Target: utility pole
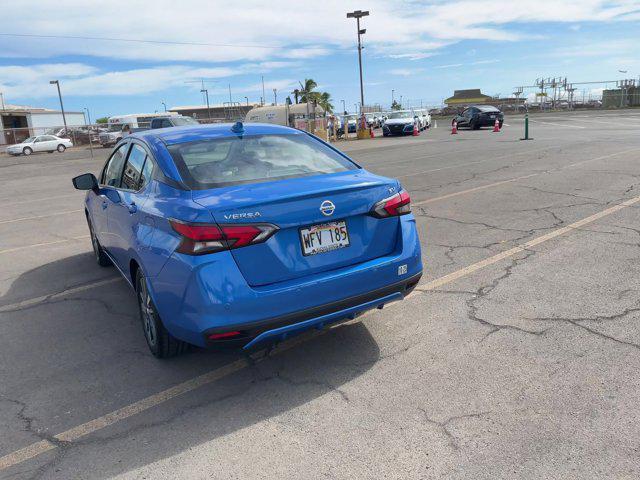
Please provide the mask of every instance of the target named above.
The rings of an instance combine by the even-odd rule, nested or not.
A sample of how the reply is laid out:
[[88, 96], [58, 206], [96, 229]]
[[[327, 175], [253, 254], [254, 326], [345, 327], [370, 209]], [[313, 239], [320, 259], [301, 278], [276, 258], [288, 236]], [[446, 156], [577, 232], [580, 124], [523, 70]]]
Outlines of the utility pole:
[[48, 83], [53, 84], [55, 84], [57, 87], [61, 109], [65, 131], [66, 133], [67, 129], [67, 125], [65, 113], [61, 94], [60, 85], [58, 80], [53, 80]]
[[210, 106], [209, 102], [208, 89], [204, 88], [201, 91], [201, 93], [204, 93], [206, 98], [207, 112], [208, 120], [210, 120], [211, 119]]
[[[352, 12], [347, 13], [347, 18], [355, 18], [357, 27], [358, 47], [359, 76], [360, 78], [360, 113], [362, 117], [362, 110], [364, 107], [363, 78], [362, 63], [362, 54], [361, 56], [362, 48], [361, 35], [366, 34], [366, 29], [360, 29], [360, 20], [362, 17], [369, 16], [369, 11], [356, 10]], [[361, 117], [360, 130], [364, 123]]]
[[394, 95], [395, 91], [396, 90], [392, 89], [391, 94], [392, 101], [391, 103], [392, 107], [394, 102], [395, 102], [395, 98]]
[[263, 92], [262, 100], [262, 104], [264, 107], [264, 102], [266, 101], [265, 88], [264, 80], [264, 76], [261, 77], [262, 81], [262, 94]]
[[228, 86], [229, 96], [229, 100], [230, 104], [233, 103], [232, 101], [231, 86], [229, 82]]
[[277, 106], [277, 89], [275, 88], [273, 88], [274, 100], [274, 106]]
[[343, 107], [343, 114], [346, 114], [346, 107], [345, 100], [341, 100]]

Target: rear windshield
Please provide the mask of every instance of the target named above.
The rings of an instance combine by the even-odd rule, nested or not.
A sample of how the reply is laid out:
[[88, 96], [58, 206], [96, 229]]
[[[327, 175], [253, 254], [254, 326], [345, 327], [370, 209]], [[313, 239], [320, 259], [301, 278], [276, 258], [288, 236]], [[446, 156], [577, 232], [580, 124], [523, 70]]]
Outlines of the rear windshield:
[[499, 112], [499, 111], [496, 107], [490, 106], [479, 106], [478, 109], [483, 112]]
[[285, 134], [281, 135], [261, 135], [238, 137], [237, 136], [203, 140], [171, 145], [168, 148], [185, 182], [191, 189], [202, 189], [239, 184], [254, 183], [321, 174], [325, 174], [357, 169], [356, 165], [323, 143], [305, 134]]

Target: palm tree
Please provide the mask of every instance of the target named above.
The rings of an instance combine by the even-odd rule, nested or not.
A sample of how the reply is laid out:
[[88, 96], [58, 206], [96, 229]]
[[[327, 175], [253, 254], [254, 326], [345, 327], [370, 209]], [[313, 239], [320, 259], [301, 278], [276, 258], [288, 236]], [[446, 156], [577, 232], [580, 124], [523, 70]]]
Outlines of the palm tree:
[[331, 97], [330, 93], [326, 92], [322, 92], [319, 96], [318, 100], [318, 104], [323, 108], [325, 112], [329, 113], [333, 113], [333, 108], [334, 108], [331, 102]]
[[300, 92], [302, 96], [300, 100], [303, 104], [308, 101], [312, 101], [316, 92], [313, 92], [314, 89], [317, 88], [317, 83], [313, 79], [309, 79], [305, 78], [304, 83], [300, 82], [301, 90]]
[[294, 95], [295, 103], [298, 104], [299, 102], [299, 98], [301, 91], [297, 88], [293, 90], [292, 93]]

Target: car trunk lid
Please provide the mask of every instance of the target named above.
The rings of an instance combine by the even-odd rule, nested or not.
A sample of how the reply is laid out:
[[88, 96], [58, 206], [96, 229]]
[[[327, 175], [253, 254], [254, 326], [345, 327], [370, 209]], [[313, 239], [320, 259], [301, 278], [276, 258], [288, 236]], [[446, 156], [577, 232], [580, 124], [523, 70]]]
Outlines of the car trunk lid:
[[[279, 181], [240, 185], [215, 189], [193, 191], [193, 200], [209, 209], [217, 224], [270, 223], [278, 227], [278, 231], [266, 242], [230, 250], [248, 285], [260, 286], [294, 279], [356, 264], [391, 253], [395, 248], [398, 232], [398, 218], [377, 219], [370, 215], [370, 210], [375, 203], [397, 192], [399, 187], [395, 181], [374, 175], [363, 170], [352, 171]], [[325, 251], [320, 247], [317, 253], [309, 253], [309, 235], [318, 234], [316, 225], [334, 223], [335, 227], [346, 226], [349, 245]], [[326, 202], [334, 204], [331, 210]]]

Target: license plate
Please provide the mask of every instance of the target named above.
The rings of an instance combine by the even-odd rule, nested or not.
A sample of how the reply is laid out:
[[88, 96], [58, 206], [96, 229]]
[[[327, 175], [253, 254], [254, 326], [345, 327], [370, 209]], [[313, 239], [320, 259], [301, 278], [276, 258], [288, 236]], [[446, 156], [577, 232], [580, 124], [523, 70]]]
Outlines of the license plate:
[[315, 225], [300, 229], [300, 237], [303, 254], [306, 256], [327, 252], [346, 247], [350, 245], [348, 230], [345, 221], [336, 221], [327, 223]]

